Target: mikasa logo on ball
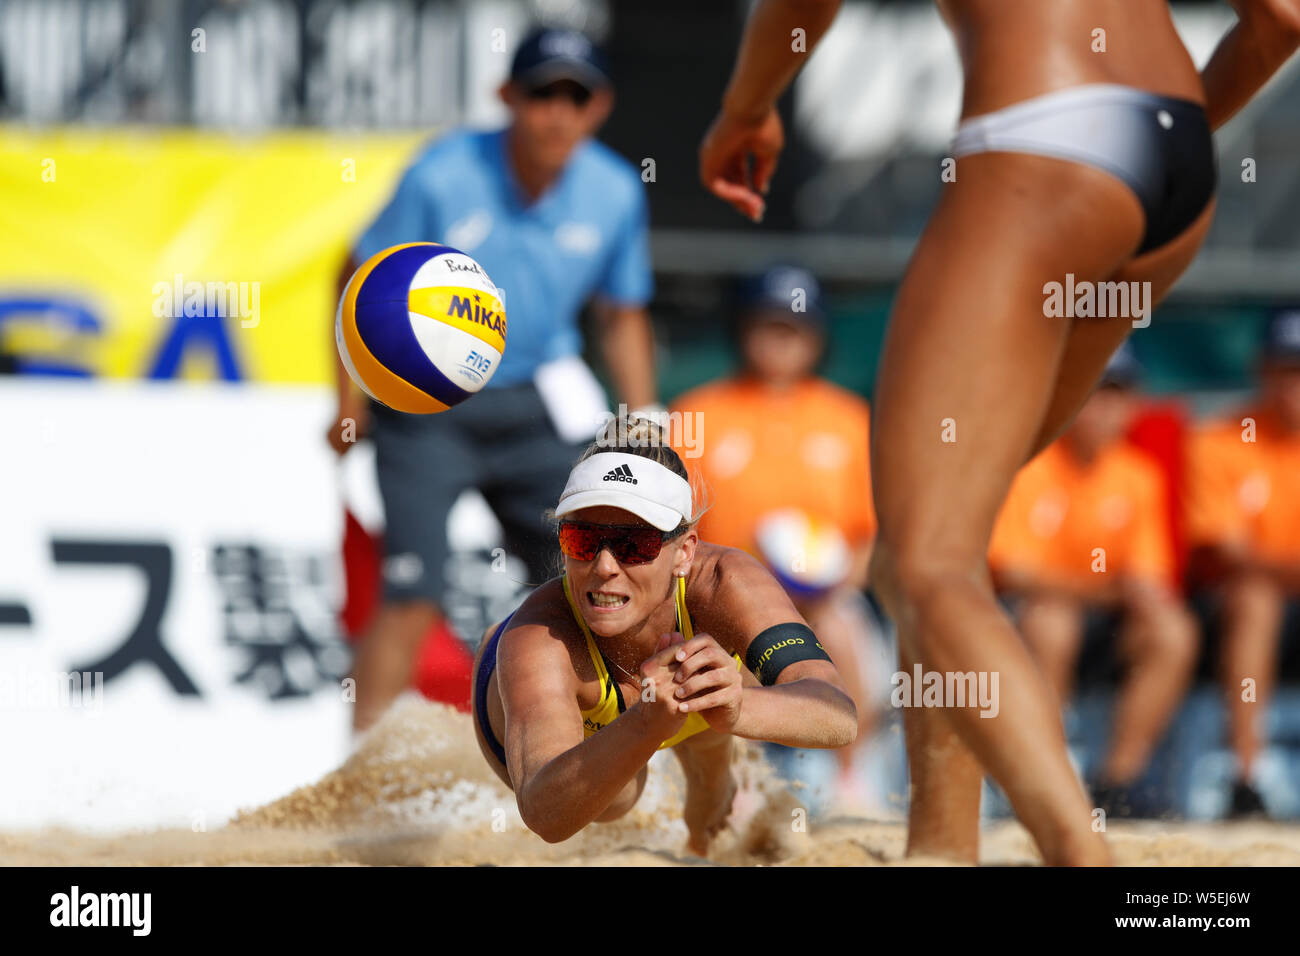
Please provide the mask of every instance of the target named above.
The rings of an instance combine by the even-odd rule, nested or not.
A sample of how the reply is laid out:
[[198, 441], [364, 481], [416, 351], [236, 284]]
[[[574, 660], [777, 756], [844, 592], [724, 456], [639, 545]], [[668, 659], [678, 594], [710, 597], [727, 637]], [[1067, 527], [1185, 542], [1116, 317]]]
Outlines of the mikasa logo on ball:
[[503, 312], [490, 308], [483, 304], [479, 295], [475, 295], [471, 298], [453, 294], [445, 315], [469, 319], [474, 322], [485, 325], [505, 337], [507, 333], [506, 317]]

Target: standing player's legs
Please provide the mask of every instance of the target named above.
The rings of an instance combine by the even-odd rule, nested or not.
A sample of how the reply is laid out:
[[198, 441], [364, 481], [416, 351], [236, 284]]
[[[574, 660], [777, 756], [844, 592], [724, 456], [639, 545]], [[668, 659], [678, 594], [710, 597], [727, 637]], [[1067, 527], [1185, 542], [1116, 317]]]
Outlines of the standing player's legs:
[[[932, 759], [939, 769], [932, 775], [913, 771], [914, 804], [934, 808], [919, 819], [914, 814], [909, 836], [910, 852], [926, 853], [937, 852], [974, 860], [976, 851], [978, 826], [978, 792], [982, 773], [978, 763], [945, 722], [926, 717], [924, 713], [904, 712], [904, 724], [908, 731], [909, 766], [916, 768], [919, 760]], [[1062, 433], [1094, 389], [1109, 358], [1132, 331], [1131, 324], [1110, 319], [1075, 319], [1071, 326], [1057, 380], [1043, 423], [1025, 459], [1032, 458]], [[1151, 306], [1160, 302], [1197, 253], [1211, 225], [1215, 205], [1213, 200], [1183, 234], [1156, 250], [1126, 262], [1107, 280], [1151, 282]], [[913, 661], [903, 654], [902, 667], [910, 673]]]
[[361, 732], [376, 722], [395, 697], [411, 685], [414, 661], [425, 636], [438, 619], [445, 582], [444, 567], [448, 555], [447, 518], [451, 507], [464, 489], [474, 484], [477, 468], [476, 453], [449, 412], [438, 416], [408, 415], [372, 405], [372, 438], [376, 447], [376, 466], [385, 515], [383, 582], [385, 599], [357, 651], [353, 671], [356, 689], [353, 729]]
[[985, 557], [993, 525], [1013, 478], [1040, 432], [1070, 334], [1066, 320], [1045, 316], [1045, 282], [1100, 280], [1114, 273], [1140, 242], [1144, 221], [1140, 203], [1123, 182], [1086, 165], [1031, 155], [986, 152], [962, 158], [911, 261], [893, 311], [880, 363], [870, 457], [880, 531], [871, 576], [898, 626], [905, 668], [918, 661], [928, 671], [998, 675], [998, 716], [983, 717], [979, 708], [918, 709], [905, 720], [913, 787], [909, 852], [934, 852], [971, 860], [978, 840], [979, 773], [963, 742], [1000, 784], [1049, 863], [1099, 863], [1109, 860], [1103, 839], [1091, 829], [1090, 807], [1069, 761], [1055, 697], [994, 597]]
[[[931, 709], [907, 707], [903, 709], [903, 723], [910, 787], [907, 855], [937, 856], [970, 863], [978, 863], [980, 794], [984, 771], [979, 761], [940, 712]], [[900, 672], [912, 674], [920, 659], [909, 644], [902, 642], [900, 626], [899, 659]], [[873, 553], [873, 562], [880, 560]]]

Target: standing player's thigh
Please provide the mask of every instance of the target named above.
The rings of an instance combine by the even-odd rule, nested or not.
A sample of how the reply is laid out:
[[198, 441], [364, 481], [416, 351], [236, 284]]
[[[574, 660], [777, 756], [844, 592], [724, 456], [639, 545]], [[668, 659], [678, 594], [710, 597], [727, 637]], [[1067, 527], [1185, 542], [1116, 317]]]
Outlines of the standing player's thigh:
[[1122, 182], [1090, 166], [1041, 156], [987, 152], [962, 158], [956, 183], [948, 185], [910, 263], [891, 316], [877, 379], [871, 461], [882, 542], [981, 552], [1006, 491], [1042, 424], [1068, 333], [1065, 319], [1045, 315], [1045, 282], [1064, 282], [1067, 272], [1092, 281], [1112, 274], [1140, 241], [1142, 206]]
[[385, 513], [384, 595], [387, 601], [426, 600], [439, 605], [445, 588], [445, 564], [449, 555], [447, 516], [458, 496], [477, 481], [477, 454], [448, 412], [437, 415], [408, 415], [377, 407], [373, 414], [372, 440], [375, 444], [378, 481]]
[[[1110, 357], [1132, 331], [1132, 319], [1114, 318], [1081, 318], [1073, 321], [1057, 384], [1043, 425], [1031, 451], [1029, 458], [1052, 442], [1067, 426], [1094, 388]], [[1195, 222], [1178, 237], [1161, 247], [1129, 261], [1109, 277], [1109, 281], [1150, 283], [1149, 304], [1152, 308], [1161, 301], [1198, 252], [1213, 220], [1214, 204], [1213, 199]]]

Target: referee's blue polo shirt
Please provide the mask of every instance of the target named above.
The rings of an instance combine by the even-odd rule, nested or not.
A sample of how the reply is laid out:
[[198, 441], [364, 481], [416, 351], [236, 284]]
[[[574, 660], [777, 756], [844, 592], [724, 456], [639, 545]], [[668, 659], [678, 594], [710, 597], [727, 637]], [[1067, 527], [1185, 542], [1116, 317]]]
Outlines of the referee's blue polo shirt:
[[530, 381], [537, 366], [548, 361], [582, 352], [578, 315], [585, 302], [596, 294], [617, 304], [644, 305], [654, 291], [648, 245], [648, 215], [643, 182], [634, 166], [598, 141], [588, 140], [575, 149], [560, 177], [536, 202], [528, 206], [508, 164], [504, 129], [490, 132], [458, 131], [441, 137], [424, 150], [404, 174], [391, 200], [353, 247], [358, 264], [386, 247], [417, 240], [446, 243], [474, 257], [504, 293], [509, 329], [503, 361], [485, 388], [511, 386]]

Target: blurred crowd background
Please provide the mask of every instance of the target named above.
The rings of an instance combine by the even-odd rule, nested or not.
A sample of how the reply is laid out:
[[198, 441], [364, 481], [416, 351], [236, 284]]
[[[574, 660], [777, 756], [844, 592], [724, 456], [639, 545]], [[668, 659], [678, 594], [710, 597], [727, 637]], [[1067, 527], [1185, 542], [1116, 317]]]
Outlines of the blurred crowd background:
[[[205, 705], [188, 739], [239, 727], [230, 762], [261, 732], [264, 750], [313, 733], [308, 702], [336, 694], [378, 601], [383, 519], [365, 443], [339, 461], [321, 436], [335, 412], [332, 325], [339, 269], [426, 142], [458, 127], [493, 128], [511, 120], [498, 92], [518, 43], [536, 23], [582, 31], [606, 50], [616, 101], [597, 137], [639, 171], [648, 204], [656, 396], [675, 411], [700, 414], [704, 432], [688, 463], [714, 490], [702, 535], [768, 559], [819, 632], [836, 635], [864, 721], [854, 754], [770, 751], [784, 773], [809, 783], [813, 805], [898, 813], [907, 799], [899, 710], [891, 705], [892, 631], [870, 599], [865, 572], [872, 528], [866, 440], [876, 356], [896, 283], [942, 185], [939, 173], [958, 110], [961, 79], [951, 39], [928, 1], [852, 0], [781, 106], [789, 141], [760, 227], [707, 198], [697, 181], [695, 152], [727, 77], [747, 3], [614, 4], [597, 0], [0, 0], [0, 373], [6, 435], [0, 490], [0, 661], [13, 668], [104, 672], [107, 699], [140, 700], [140, 734], [181, 703]], [[1103, 806], [1124, 815], [1300, 817], [1300, 121], [1300, 69], [1294, 61], [1219, 137], [1219, 211], [1204, 251], [1146, 328], [1139, 328], [1074, 428], [1021, 475], [993, 542], [993, 570], [1064, 705], [1073, 752]], [[500, 529], [480, 496], [467, 492], [451, 512], [442, 617], [422, 642], [413, 680], [427, 696], [465, 706], [470, 656], [486, 625], [507, 613], [524, 591], [525, 566], [499, 552]], [[1234, 17], [1227, 3], [1174, 3], [1175, 21], [1200, 63]], [[188, 282], [233, 284], [244, 306], [179, 308]], [[333, 757], [307, 747], [301, 765], [271, 755], [261, 785], [272, 790]], [[0, 824], [40, 821], [50, 796], [10, 804]], [[618, 404], [595, 334], [587, 334], [584, 358]], [[49, 741], [39, 734], [15, 758], [37, 768]], [[792, 289], [806, 292], [806, 309], [789, 310]], [[1007, 812], [991, 787], [985, 812]]]

